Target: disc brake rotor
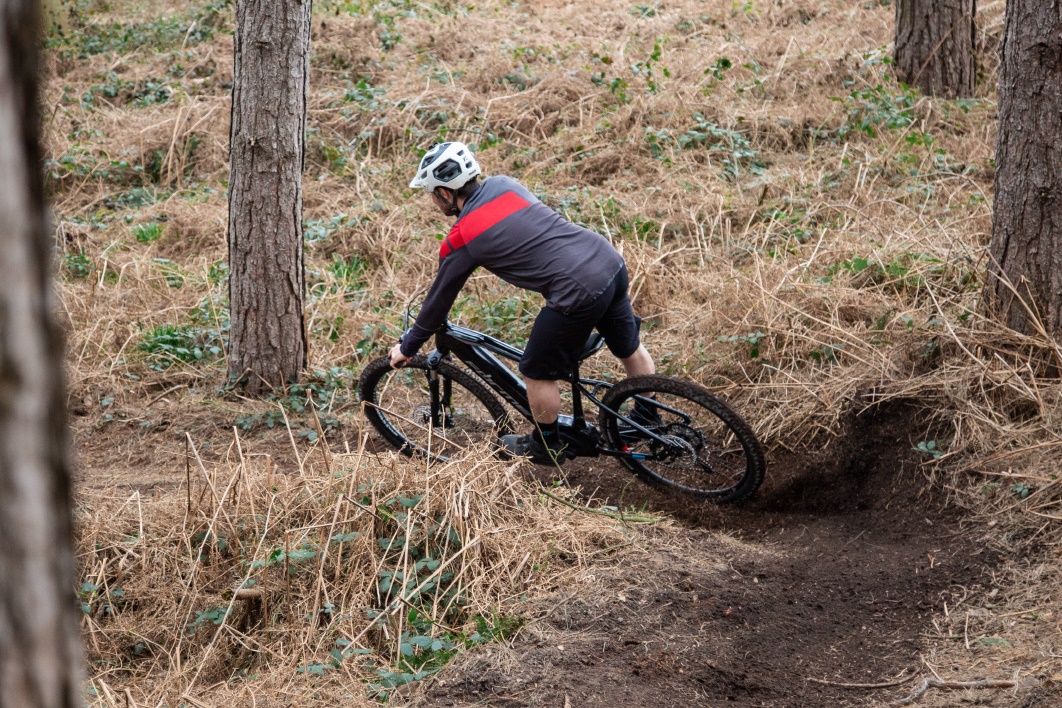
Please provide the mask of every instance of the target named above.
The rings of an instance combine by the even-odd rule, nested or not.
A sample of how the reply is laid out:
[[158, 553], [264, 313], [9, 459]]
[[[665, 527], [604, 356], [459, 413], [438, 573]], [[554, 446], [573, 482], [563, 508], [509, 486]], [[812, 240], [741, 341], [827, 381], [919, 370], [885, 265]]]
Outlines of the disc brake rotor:
[[[432, 419], [430, 405], [425, 404], [415, 408], [411, 415], [411, 419], [415, 424], [426, 428], [431, 427]], [[446, 411], [441, 418], [440, 427], [444, 429], [450, 429], [455, 427], [454, 416], [450, 409], [446, 409]]]
[[425, 404], [417, 407], [412, 411], [411, 418], [414, 423], [419, 426], [428, 427], [431, 421], [431, 411], [429, 405]]

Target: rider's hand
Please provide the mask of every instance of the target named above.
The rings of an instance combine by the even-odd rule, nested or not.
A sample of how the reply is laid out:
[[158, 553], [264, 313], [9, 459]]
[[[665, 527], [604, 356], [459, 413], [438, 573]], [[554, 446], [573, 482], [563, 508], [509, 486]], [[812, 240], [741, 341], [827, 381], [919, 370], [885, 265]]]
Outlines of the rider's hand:
[[400, 343], [391, 348], [390, 355], [391, 366], [394, 368], [401, 368], [411, 358], [404, 355], [401, 351], [401, 345]]

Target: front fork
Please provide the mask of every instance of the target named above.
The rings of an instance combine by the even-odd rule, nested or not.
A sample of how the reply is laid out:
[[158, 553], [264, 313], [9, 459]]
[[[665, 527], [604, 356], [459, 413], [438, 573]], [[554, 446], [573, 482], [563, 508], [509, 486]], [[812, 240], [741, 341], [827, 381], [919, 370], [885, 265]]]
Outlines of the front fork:
[[439, 364], [443, 358], [443, 354], [437, 350], [433, 350], [427, 359], [428, 368], [426, 373], [428, 378], [431, 423], [433, 427], [444, 430], [453, 427], [452, 398], [452, 382], [450, 378], [440, 376], [438, 370]]

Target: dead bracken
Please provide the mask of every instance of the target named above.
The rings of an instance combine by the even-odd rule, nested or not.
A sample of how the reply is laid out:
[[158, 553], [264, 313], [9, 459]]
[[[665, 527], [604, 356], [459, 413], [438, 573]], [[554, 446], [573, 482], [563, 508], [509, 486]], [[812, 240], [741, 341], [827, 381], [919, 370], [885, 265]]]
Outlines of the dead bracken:
[[[78, 524], [85, 639], [96, 705], [198, 705], [369, 702], [382, 693], [415, 702], [441, 684], [405, 681], [448, 662], [446, 701], [485, 700], [493, 687], [533, 686], [555, 666], [578, 687], [588, 672], [663, 686], [681, 670], [687, 699], [794, 705], [805, 690], [836, 704], [903, 699], [928, 678], [946, 682], [1017, 681], [1016, 687], [976, 693], [1002, 705], [1018, 691], [1052, 704], [1056, 658], [1062, 485], [1058, 482], [1062, 350], [1047, 334], [1017, 335], [981, 315], [994, 169], [996, 52], [1002, 32], [1003, 3], [985, 3], [977, 17], [982, 82], [974, 101], [931, 100], [894, 82], [888, 62], [894, 7], [884, 3], [696, 1], [631, 6], [596, 2], [484, 3], [319, 0], [315, 4], [304, 220], [311, 371], [302, 382], [265, 400], [248, 400], [225, 388], [227, 163], [232, 66], [231, 3], [84, 3], [80, 17], [50, 43], [44, 105], [48, 184], [55, 217], [60, 318], [67, 333], [69, 396], [78, 460]], [[431, 280], [443, 224], [404, 187], [419, 151], [441, 136], [468, 141], [489, 174], [513, 174], [561, 213], [607, 236], [628, 260], [636, 309], [661, 370], [696, 380], [728, 398], [770, 449], [768, 484], [759, 502], [730, 516], [655, 496], [604, 463], [574, 470], [546, 495], [523, 471], [480, 454], [440, 469], [392, 458], [364, 430], [352, 386], [363, 365], [397, 340], [404, 303]], [[907, 565], [881, 583], [904, 589], [904, 616], [871, 643], [900, 642], [910, 663], [875, 658], [874, 675], [790, 664], [768, 684], [712, 655], [679, 652], [668, 634], [629, 635], [620, 625], [639, 615], [689, 626], [741, 643], [758, 622], [793, 629], [786, 599], [810, 603], [812, 593], [780, 588], [772, 572], [802, 569], [800, 523], [821, 532], [851, 531], [835, 545], [855, 563], [883, 563], [868, 539], [896, 524], [886, 547]], [[519, 341], [541, 303], [487, 276], [475, 275], [452, 318]], [[857, 642], [864, 620], [898, 615], [879, 593], [848, 595], [849, 617], [806, 608], [804, 620], [828, 624], [838, 640]], [[545, 635], [583, 622], [575, 606], [612, 625], [603, 664], [566, 637], [561, 664]], [[905, 532], [926, 543], [925, 572], [946, 568], [960, 586], [927, 584]], [[958, 694], [926, 686], [918, 705], [952, 705]], [[862, 492], [878, 487], [866, 501], [877, 525], [860, 537]], [[885, 684], [911, 676], [914, 683], [866, 691], [818, 683]], [[794, 661], [829, 647], [799, 648], [800, 632], [787, 630]], [[874, 593], [874, 567], [855, 585], [822, 588]], [[776, 599], [770, 613], [739, 599], [747, 591]], [[603, 357], [585, 372], [605, 379], [619, 375]], [[962, 540], [931, 557], [935, 532]], [[567, 687], [554, 697], [592, 703], [592, 695]], [[647, 527], [635, 513], [678, 518]]]

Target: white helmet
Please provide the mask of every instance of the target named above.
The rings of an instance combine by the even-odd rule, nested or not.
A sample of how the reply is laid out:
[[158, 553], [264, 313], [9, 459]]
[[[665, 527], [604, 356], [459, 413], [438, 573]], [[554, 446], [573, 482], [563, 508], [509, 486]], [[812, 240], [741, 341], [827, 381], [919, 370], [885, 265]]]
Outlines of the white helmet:
[[432, 191], [437, 187], [444, 187], [455, 190], [460, 188], [475, 177], [481, 174], [480, 168], [468, 146], [460, 142], [435, 143], [423, 157], [415, 177], [410, 183], [409, 188], [420, 188]]

